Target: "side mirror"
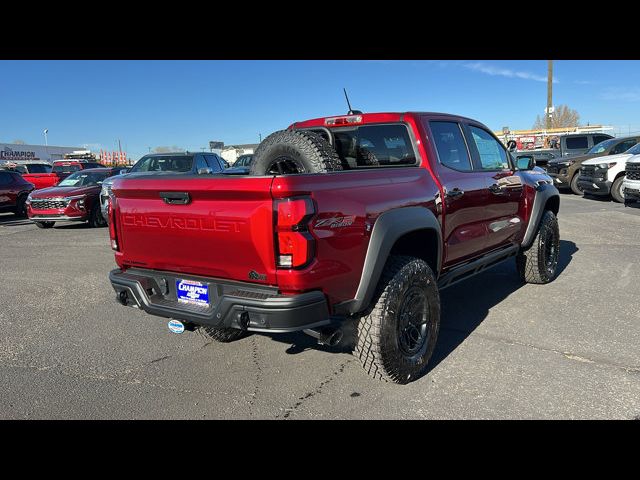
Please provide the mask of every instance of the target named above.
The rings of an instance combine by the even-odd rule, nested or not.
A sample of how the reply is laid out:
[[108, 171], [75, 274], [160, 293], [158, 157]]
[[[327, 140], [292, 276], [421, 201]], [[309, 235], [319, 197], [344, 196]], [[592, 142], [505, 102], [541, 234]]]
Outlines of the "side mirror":
[[213, 173], [212, 169], [208, 167], [204, 167], [199, 169], [198, 169], [197, 173], [200, 175], [201, 174], [209, 174]]
[[519, 156], [517, 159], [517, 169], [520, 170], [532, 170], [535, 166], [535, 161], [533, 156], [528, 155], [526, 156]]

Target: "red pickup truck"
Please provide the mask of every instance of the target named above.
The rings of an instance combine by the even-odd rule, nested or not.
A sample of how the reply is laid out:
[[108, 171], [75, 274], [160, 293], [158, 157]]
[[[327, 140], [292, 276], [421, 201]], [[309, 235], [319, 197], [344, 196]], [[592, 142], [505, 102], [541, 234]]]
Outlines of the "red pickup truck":
[[533, 157], [514, 159], [487, 127], [472, 119], [440, 113], [352, 113], [348, 115], [298, 122], [264, 139], [255, 152], [249, 175], [148, 176], [134, 173], [115, 181], [109, 202], [111, 243], [119, 267], [109, 273], [118, 302], [170, 319], [172, 332], [197, 329], [222, 342], [241, 338], [247, 331], [276, 332], [304, 331], [331, 345], [338, 341], [345, 320], [355, 320], [358, 324], [354, 351], [371, 377], [405, 384], [423, 375], [436, 342], [440, 320], [439, 290], [514, 256], [519, 274], [525, 282], [546, 283], [554, 279], [559, 253], [559, 193], [543, 170], [534, 166]]
[[35, 190], [51, 187], [57, 184], [60, 180], [59, 176], [55, 173], [52, 172], [52, 166], [45, 163], [27, 163], [16, 165], [12, 170], [19, 172], [25, 180], [35, 185]]

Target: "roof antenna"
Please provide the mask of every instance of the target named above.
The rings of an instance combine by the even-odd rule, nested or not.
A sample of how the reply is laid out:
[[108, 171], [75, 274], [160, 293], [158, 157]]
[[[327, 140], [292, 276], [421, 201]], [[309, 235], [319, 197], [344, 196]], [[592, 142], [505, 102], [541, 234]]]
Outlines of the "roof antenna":
[[349, 115], [356, 114], [362, 114], [362, 111], [356, 110], [352, 110], [348, 96], [346, 90], [347, 89], [343, 87], [344, 94], [349, 108], [348, 113]]

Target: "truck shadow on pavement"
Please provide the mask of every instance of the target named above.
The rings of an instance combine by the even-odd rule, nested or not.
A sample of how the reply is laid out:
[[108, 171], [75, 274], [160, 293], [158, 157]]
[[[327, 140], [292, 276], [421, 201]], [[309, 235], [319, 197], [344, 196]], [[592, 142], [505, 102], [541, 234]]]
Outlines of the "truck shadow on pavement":
[[[460, 345], [464, 342], [469, 335], [486, 319], [490, 310], [508, 297], [513, 293], [524, 286], [517, 273], [514, 260], [509, 260], [466, 281], [461, 282], [446, 289], [441, 292], [441, 322], [438, 340], [430, 362], [427, 374], [432, 370]], [[580, 250], [573, 241], [561, 240], [556, 276], [560, 276], [573, 259], [573, 255]]]
[[[440, 295], [441, 301], [441, 324], [437, 343], [425, 376], [445, 359], [486, 319], [490, 310], [524, 285], [519, 278], [513, 260], [508, 260], [474, 277], [443, 290]], [[301, 332], [282, 334], [262, 334], [276, 341], [289, 344], [286, 354], [298, 354], [308, 350], [316, 350], [332, 353], [350, 353], [353, 349], [353, 342], [355, 338], [355, 323], [348, 321], [345, 325], [345, 333], [343, 341], [336, 347], [319, 345], [315, 339]], [[573, 241], [560, 240], [560, 253], [557, 269], [557, 276], [561, 275], [572, 260], [574, 254], [580, 250]]]
[[0, 214], [0, 225], [7, 226], [16, 226], [27, 225], [34, 224], [27, 218], [21, 218], [17, 217], [13, 214], [8, 214], [4, 215]]

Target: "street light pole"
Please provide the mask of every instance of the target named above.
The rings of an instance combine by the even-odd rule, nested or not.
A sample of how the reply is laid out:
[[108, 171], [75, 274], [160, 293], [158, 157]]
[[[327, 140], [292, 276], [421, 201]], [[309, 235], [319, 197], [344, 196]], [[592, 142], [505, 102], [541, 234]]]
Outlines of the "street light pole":
[[48, 129], [44, 129], [43, 133], [44, 133], [45, 142], [45, 146], [48, 146], [48, 141], [47, 137]]

